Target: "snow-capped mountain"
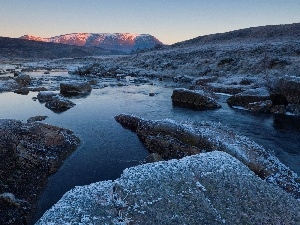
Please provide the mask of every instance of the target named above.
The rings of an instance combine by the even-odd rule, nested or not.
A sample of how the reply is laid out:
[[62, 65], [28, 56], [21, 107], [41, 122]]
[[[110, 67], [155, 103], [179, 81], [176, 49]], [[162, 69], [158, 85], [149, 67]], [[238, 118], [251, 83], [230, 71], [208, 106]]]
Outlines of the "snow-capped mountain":
[[128, 52], [138, 49], [151, 48], [158, 44], [162, 44], [158, 39], [151, 35], [147, 34], [141, 34], [119, 33], [73, 33], [71, 34], [67, 34], [53, 37], [49, 38], [45, 38], [27, 35], [21, 37], [19, 38], [24, 39], [38, 41], [49, 42], [65, 44], [81, 46], [94, 46], [103, 48], [107, 49], [123, 51]]

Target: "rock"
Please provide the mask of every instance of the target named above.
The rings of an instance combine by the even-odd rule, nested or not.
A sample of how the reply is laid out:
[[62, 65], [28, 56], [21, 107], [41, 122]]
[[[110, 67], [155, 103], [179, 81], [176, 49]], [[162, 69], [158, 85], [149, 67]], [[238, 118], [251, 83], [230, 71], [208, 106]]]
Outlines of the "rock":
[[29, 75], [23, 74], [19, 74], [15, 79], [15, 80], [19, 85], [23, 86], [27, 86], [31, 83], [31, 79]]
[[55, 96], [58, 94], [50, 91], [40, 91], [37, 96], [37, 99], [41, 102], [46, 102], [51, 100], [53, 96]]
[[247, 104], [245, 108], [251, 111], [258, 112], [269, 113], [271, 110], [272, 106], [272, 102], [271, 100], [267, 100], [265, 101], [261, 101]]
[[92, 85], [95, 85], [99, 82], [95, 79], [91, 79], [90, 81], [89, 79], [89, 83]]
[[22, 123], [21, 121], [0, 119], [0, 156], [1, 160], [0, 167], [0, 224], [28, 224], [35, 204], [39, 196], [46, 185], [48, 176], [56, 171], [62, 163], [65, 158], [79, 145], [79, 139], [70, 131], [62, 128], [40, 123]]
[[25, 95], [28, 95], [29, 93], [29, 89], [25, 87], [21, 87], [21, 88], [14, 90], [14, 93]]
[[151, 163], [160, 161], [164, 161], [164, 159], [157, 153], [152, 153], [148, 155], [145, 159], [145, 163]]
[[187, 83], [191, 83], [193, 80], [193, 78], [188, 76], [177, 76], [173, 78], [173, 81], [176, 82]]
[[205, 122], [195, 124], [187, 123], [179, 123], [169, 119], [153, 121], [144, 119], [131, 115], [122, 114], [114, 118], [125, 127], [135, 130], [139, 138], [150, 152], [156, 152], [161, 155], [163, 159], [180, 158], [184, 156], [196, 154], [200, 152], [211, 151], [217, 150], [226, 152], [239, 160], [260, 177], [270, 183], [275, 184], [300, 199], [300, 180], [298, 176], [286, 166], [279, 161], [280, 160], [270, 153], [261, 146], [244, 136], [238, 135], [233, 131], [219, 123]]
[[286, 113], [286, 109], [284, 105], [274, 105], [271, 109], [270, 111], [273, 113], [278, 114], [285, 114]]
[[146, 83], [149, 83], [150, 81], [148, 78], [144, 77], [136, 77], [138, 78], [134, 78], [134, 83], [142, 84]]
[[173, 90], [173, 92], [172, 97], [171, 95], [173, 105], [177, 106], [186, 107], [198, 110], [214, 109], [222, 107], [215, 101], [215, 100], [210, 93], [207, 92], [203, 90], [197, 90], [197, 91], [185, 89], [186, 88], [177, 88]]
[[295, 116], [300, 116], [300, 105], [294, 104], [289, 104], [286, 108], [286, 113], [288, 114], [297, 115]]
[[84, 94], [88, 94], [91, 92], [92, 88], [90, 83], [88, 82], [63, 82], [61, 83], [60, 84], [60, 93], [64, 95], [75, 95]]
[[114, 224], [150, 225], [157, 224], [202, 224], [211, 225], [234, 224], [298, 224], [300, 220], [300, 206], [299, 202], [283, 191], [276, 187], [268, 184], [259, 178], [240, 162], [226, 153], [217, 151], [188, 157], [178, 160], [173, 160], [146, 164], [126, 169], [116, 181], [104, 181], [75, 188], [68, 192], [50, 209], [43, 216], [35, 225], [54, 224]]
[[276, 94], [277, 93], [282, 94], [286, 98], [288, 103], [292, 104], [296, 104], [300, 105], [300, 77], [288, 76], [284, 76], [276, 82], [275, 87], [273, 88]]
[[43, 87], [33, 87], [28, 89], [33, 92], [47, 91], [47, 88]]
[[62, 112], [75, 106], [76, 104], [60, 95], [56, 95], [52, 97], [51, 100], [47, 101], [45, 105], [45, 107], [49, 108], [50, 109], [55, 112]]
[[270, 96], [270, 98], [272, 102], [273, 105], [282, 105], [287, 106], [288, 104], [288, 102], [285, 96], [281, 94], [277, 94], [273, 93]]
[[30, 123], [38, 121], [42, 121], [46, 119], [47, 118], [49, 117], [47, 116], [36, 116], [34, 117], [30, 117], [27, 121], [27, 123]]
[[227, 103], [230, 106], [240, 106], [245, 107], [250, 103], [258, 102], [263, 101], [270, 100], [270, 95], [269, 91], [265, 88], [258, 88], [254, 89], [250, 89], [237, 94], [232, 96], [228, 98]]

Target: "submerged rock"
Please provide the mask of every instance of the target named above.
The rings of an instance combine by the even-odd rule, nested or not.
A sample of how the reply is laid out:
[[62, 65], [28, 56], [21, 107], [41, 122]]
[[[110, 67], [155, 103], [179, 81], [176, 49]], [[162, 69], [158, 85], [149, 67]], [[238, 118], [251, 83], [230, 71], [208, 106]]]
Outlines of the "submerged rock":
[[0, 167], [0, 224], [28, 224], [33, 210], [33, 206], [42, 190], [44, 189], [48, 176], [56, 171], [62, 163], [65, 158], [78, 146], [79, 140], [71, 131], [58, 127], [40, 123], [22, 123], [21, 121], [0, 119], [0, 156], [1, 160]]
[[88, 82], [77, 82], [73, 81], [75, 82], [64, 82], [60, 83], [60, 93], [64, 95], [73, 95], [88, 94], [91, 92], [92, 88], [90, 83]]
[[186, 107], [198, 110], [214, 109], [222, 107], [215, 101], [215, 100], [211, 94], [203, 90], [197, 90], [197, 91], [185, 89], [186, 88], [177, 88], [173, 90], [173, 92], [172, 97], [171, 95], [173, 105], [179, 106]]
[[140, 224], [148, 225], [159, 224], [205, 224], [209, 225], [234, 224], [298, 224], [300, 220], [300, 203], [282, 190], [263, 181], [236, 159], [225, 153], [216, 151], [188, 157], [178, 160], [172, 160], [141, 165], [124, 170], [120, 178], [114, 181], [104, 181], [80, 187], [75, 188], [68, 192], [50, 209], [43, 216], [35, 225], [60, 224], [129, 224], [135, 225]]
[[180, 158], [184, 156], [196, 154], [200, 152], [211, 151], [217, 150], [226, 152], [239, 160], [260, 177], [270, 183], [275, 184], [300, 199], [300, 180], [298, 176], [286, 166], [279, 161], [280, 160], [267, 151], [261, 146], [244, 136], [238, 135], [233, 131], [219, 123], [203, 122], [195, 124], [191, 123], [179, 123], [169, 119], [161, 120], [147, 120], [131, 115], [126, 115], [122, 114], [115, 117], [116, 121], [120, 123], [125, 127], [136, 131], [139, 138], [150, 152], [156, 152], [161, 155], [163, 159]]

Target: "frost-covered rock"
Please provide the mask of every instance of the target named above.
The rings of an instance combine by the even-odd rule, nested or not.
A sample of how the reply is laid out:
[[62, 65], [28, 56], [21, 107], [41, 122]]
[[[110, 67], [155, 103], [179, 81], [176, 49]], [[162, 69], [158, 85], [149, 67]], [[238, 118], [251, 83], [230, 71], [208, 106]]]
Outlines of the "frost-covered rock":
[[244, 136], [238, 135], [233, 131], [219, 123], [203, 122], [195, 124], [191, 123], [180, 123], [169, 119], [161, 120], [148, 120], [135, 116], [122, 114], [115, 117], [116, 121], [120, 123], [125, 127], [136, 131], [139, 138], [150, 152], [156, 152], [161, 155], [164, 159], [176, 158], [180, 158], [184, 156], [196, 154], [201, 152], [217, 150], [226, 152], [239, 160], [263, 179], [282, 188], [284, 190], [292, 194], [300, 199], [300, 181], [298, 175], [292, 171], [286, 166], [280, 162], [281, 161], [261, 146]]
[[91, 92], [92, 88], [90, 83], [88, 82], [77, 82], [73, 81], [75, 82], [64, 82], [60, 83], [60, 93], [64, 95], [72, 95], [87, 94]]
[[288, 103], [292, 104], [296, 104], [300, 105], [300, 77], [290, 76], [284, 76], [276, 82], [275, 87], [273, 87], [275, 92], [280, 94], [286, 97]]
[[262, 112], [267, 113], [271, 111], [272, 105], [272, 101], [270, 100], [265, 100], [267, 101], [262, 101], [250, 103], [248, 105], [247, 104], [245, 108], [251, 111], [258, 112]]
[[32, 79], [31, 78], [29, 75], [23, 74], [19, 74], [15, 79], [18, 84], [22, 86], [26, 86], [30, 84]]
[[186, 107], [198, 110], [214, 109], [222, 107], [216, 102], [216, 101], [211, 94], [203, 90], [190, 90], [183, 88], [177, 88], [173, 90], [173, 92], [172, 97], [171, 95], [173, 105], [179, 106]]
[[37, 96], [37, 99], [41, 102], [46, 102], [51, 100], [53, 96], [57, 95], [58, 94], [50, 91], [40, 91]]
[[229, 106], [240, 106], [245, 107], [250, 103], [252, 103], [262, 101], [270, 100], [270, 94], [268, 90], [266, 88], [262, 87], [261, 88], [251, 89], [244, 91], [228, 98], [227, 102]]
[[298, 224], [300, 220], [300, 203], [282, 190], [263, 181], [240, 162], [226, 153], [216, 151], [188, 157], [178, 160], [172, 160], [141, 165], [124, 170], [120, 178], [114, 181], [104, 181], [85, 186], [75, 188], [68, 192], [50, 209], [43, 216], [35, 225], [58, 224], [109, 224], [113, 225], [120, 224], [130, 224], [134, 225], [141, 224], [147, 225], [162, 224], [205, 224], [209, 225], [234, 224]]
[[76, 104], [69, 100], [64, 97], [57, 94], [58, 95], [53, 96], [50, 100], [46, 102], [45, 107], [46, 107], [54, 111], [55, 112], [62, 112], [75, 106]]

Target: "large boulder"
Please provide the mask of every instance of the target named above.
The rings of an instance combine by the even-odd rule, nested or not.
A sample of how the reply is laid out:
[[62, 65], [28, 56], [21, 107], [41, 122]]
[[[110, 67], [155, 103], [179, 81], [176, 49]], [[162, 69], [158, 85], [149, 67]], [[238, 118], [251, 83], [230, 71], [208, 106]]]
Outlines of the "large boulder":
[[0, 224], [8, 224], [15, 225], [28, 224], [35, 204], [40, 194], [46, 185], [48, 176], [56, 172], [59, 167], [67, 156], [79, 145], [79, 139], [70, 131], [62, 128], [41, 123], [22, 123], [21, 121], [0, 119], [0, 156], [1, 160], [0, 167]]
[[227, 104], [230, 106], [240, 106], [245, 107], [250, 103], [259, 102], [263, 101], [270, 100], [270, 94], [268, 90], [266, 88], [262, 87], [261, 88], [249, 89], [240, 93], [236, 94], [232, 96], [227, 99]]
[[87, 94], [91, 92], [92, 88], [90, 83], [88, 82], [78, 82], [72, 81], [74, 82], [64, 82], [60, 83], [60, 93], [64, 95], [72, 95]]
[[212, 94], [209, 93], [203, 90], [190, 90], [183, 88], [177, 88], [173, 90], [173, 92], [172, 97], [171, 95], [173, 105], [177, 106], [186, 107], [198, 110], [214, 109], [222, 107], [216, 102], [216, 101]]
[[216, 151], [188, 157], [182, 159], [146, 164], [126, 169], [118, 180], [112, 181], [104, 181], [85, 186], [75, 188], [68, 192], [50, 209], [43, 216], [35, 225], [58, 224], [122, 224], [143, 225], [166, 224], [201, 224], [212, 225], [235, 224], [300, 224], [300, 205], [298, 201], [280, 189], [265, 182], [258, 177], [240, 162], [228, 154]]
[[122, 114], [115, 117], [116, 121], [120, 123], [125, 127], [135, 130], [139, 138], [150, 152], [155, 152], [162, 156], [165, 160], [196, 154], [200, 152], [212, 151], [217, 150], [226, 152], [236, 158], [244, 164], [251, 170], [260, 177], [270, 183], [277, 185], [286, 191], [300, 199], [300, 180], [297, 174], [292, 171], [278, 160], [275, 156], [261, 146], [244, 136], [238, 135], [233, 131], [219, 123], [205, 122], [195, 124], [189, 123], [180, 123], [169, 119], [161, 120], [148, 120], [135, 116]]

